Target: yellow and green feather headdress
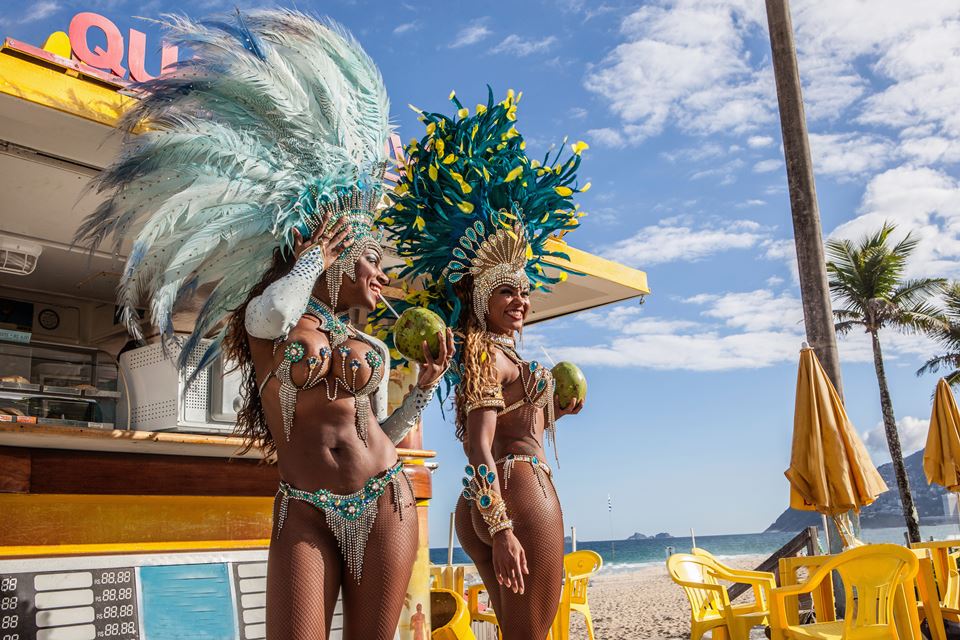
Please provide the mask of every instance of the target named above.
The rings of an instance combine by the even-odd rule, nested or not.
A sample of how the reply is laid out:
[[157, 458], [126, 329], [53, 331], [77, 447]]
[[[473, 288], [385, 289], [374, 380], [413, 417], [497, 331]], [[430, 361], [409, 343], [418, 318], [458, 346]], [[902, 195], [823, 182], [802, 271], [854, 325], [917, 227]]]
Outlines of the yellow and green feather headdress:
[[[428, 305], [451, 325], [456, 325], [462, 307], [452, 287], [468, 273], [487, 288], [492, 282], [515, 281], [522, 274], [532, 287], [544, 289], [566, 277], [564, 272], [549, 276], [544, 268], [547, 257], [568, 258], [564, 253], [547, 249], [547, 240], [577, 228], [581, 214], [572, 200], [575, 193], [587, 191], [589, 183], [580, 187], [576, 176], [586, 144], [577, 142], [564, 159], [565, 144], [539, 161], [527, 157], [525, 140], [516, 127], [518, 96], [511, 89], [503, 101], [495, 103], [489, 86], [487, 104], [478, 104], [472, 116], [452, 92], [450, 98], [457, 110], [454, 116], [417, 110], [427, 130], [424, 138], [410, 142], [405, 151], [406, 159], [400, 169], [400, 181], [391, 194], [392, 205], [380, 218], [394, 241], [399, 255], [407, 263], [398, 275], [403, 278], [425, 277]], [[474, 306], [482, 325], [489, 290], [476, 292]], [[422, 304], [424, 294], [413, 294]]]

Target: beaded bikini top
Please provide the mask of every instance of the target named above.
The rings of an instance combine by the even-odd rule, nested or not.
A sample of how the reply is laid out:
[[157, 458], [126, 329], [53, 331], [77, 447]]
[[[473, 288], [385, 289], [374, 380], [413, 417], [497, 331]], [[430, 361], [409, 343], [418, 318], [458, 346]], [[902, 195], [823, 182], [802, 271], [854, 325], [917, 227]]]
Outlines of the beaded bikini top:
[[[307, 377], [302, 385], [296, 385], [291, 378], [291, 366], [306, 358], [306, 348], [299, 340], [285, 346], [283, 359], [274, 373], [281, 384], [279, 391], [284, 433], [288, 442], [293, 425], [298, 391], [314, 388], [322, 383], [325, 387], [327, 400], [334, 401], [338, 399], [340, 389], [355, 398], [355, 426], [359, 438], [367, 446], [367, 430], [371, 408], [370, 395], [375, 393], [384, 376], [384, 358], [378, 346], [352, 327], [346, 314], [337, 315], [330, 307], [314, 297], [310, 297], [305, 314], [314, 317], [321, 323], [319, 329], [329, 335], [330, 347], [321, 347], [319, 354], [307, 357]], [[370, 349], [360, 357], [346, 343], [350, 338], [368, 344]], [[325, 375], [332, 369], [326, 366], [335, 352], [339, 355], [340, 363], [339, 371], [333, 370], [333, 376]], [[370, 369], [370, 379], [359, 388], [357, 383], [358, 375], [364, 367]], [[284, 341], [280, 337], [274, 344], [274, 352]]]
[[[518, 368], [523, 394], [521, 398], [498, 412], [502, 416], [518, 409], [525, 405], [532, 405], [536, 410], [545, 409], [546, 417], [545, 431], [556, 452], [556, 425], [553, 400], [555, 383], [551, 371], [536, 361], [526, 361], [518, 354], [512, 337], [489, 333], [486, 335]], [[530, 433], [534, 435], [536, 420], [531, 422]]]

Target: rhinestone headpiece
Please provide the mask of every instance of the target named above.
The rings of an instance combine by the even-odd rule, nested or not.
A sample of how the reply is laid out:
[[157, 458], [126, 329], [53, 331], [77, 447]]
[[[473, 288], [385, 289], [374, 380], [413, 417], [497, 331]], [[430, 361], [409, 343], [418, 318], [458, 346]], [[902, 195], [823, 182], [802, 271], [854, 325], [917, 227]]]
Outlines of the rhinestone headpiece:
[[330, 215], [330, 229], [342, 219], [347, 220], [348, 236], [354, 243], [339, 255], [336, 261], [326, 267], [326, 279], [332, 305], [336, 309], [343, 276], [347, 274], [352, 280], [356, 280], [356, 264], [366, 250], [372, 249], [382, 256], [383, 250], [373, 226], [382, 196], [382, 182], [386, 164], [378, 163], [368, 180], [359, 179], [354, 186], [331, 199], [324, 200], [318, 187], [311, 185], [301, 197], [299, 203], [304, 225], [304, 237], [312, 236], [325, 216]]
[[482, 224], [476, 223], [480, 228], [481, 235], [476, 234], [476, 228], [469, 228], [459, 241], [460, 247], [455, 248], [453, 253], [458, 260], [451, 261], [447, 268], [449, 282], [458, 282], [467, 272], [474, 277], [472, 303], [475, 316], [483, 330], [487, 329], [486, 319], [489, 299], [493, 291], [498, 287], [506, 284], [521, 289], [530, 289], [530, 282], [526, 272], [528, 245], [523, 227], [519, 225], [511, 227], [502, 226], [495, 233], [484, 238]]

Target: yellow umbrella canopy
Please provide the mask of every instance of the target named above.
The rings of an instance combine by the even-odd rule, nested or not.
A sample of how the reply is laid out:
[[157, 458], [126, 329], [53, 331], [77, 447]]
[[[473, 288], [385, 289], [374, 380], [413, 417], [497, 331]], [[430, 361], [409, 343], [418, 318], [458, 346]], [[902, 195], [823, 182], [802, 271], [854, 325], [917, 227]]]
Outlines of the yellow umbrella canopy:
[[790, 506], [795, 509], [814, 510], [829, 516], [837, 516], [852, 510], [859, 512], [861, 508], [874, 502], [877, 496], [887, 490], [887, 486], [877, 470], [852, 424], [836, 391], [811, 348], [801, 349], [797, 386], [793, 438], [790, 467], [785, 473], [791, 485]]
[[960, 437], [960, 414], [954, 396], [948, 383], [943, 379], [939, 379], [937, 386], [933, 404], [928, 435], [924, 455], [924, 469], [928, 483], [940, 485], [953, 492], [960, 491]]

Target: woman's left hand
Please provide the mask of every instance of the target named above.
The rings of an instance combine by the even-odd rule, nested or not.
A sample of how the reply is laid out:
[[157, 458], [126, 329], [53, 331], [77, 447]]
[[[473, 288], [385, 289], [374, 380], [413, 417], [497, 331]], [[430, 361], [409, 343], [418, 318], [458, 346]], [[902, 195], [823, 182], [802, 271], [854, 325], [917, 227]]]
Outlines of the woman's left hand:
[[585, 400], [571, 400], [567, 407], [560, 407], [558, 399], [555, 395], [553, 400], [555, 417], [558, 418], [568, 415], [576, 415], [582, 410]]
[[455, 350], [453, 334], [451, 329], [447, 327], [446, 340], [441, 333], [437, 333], [440, 348], [437, 358], [433, 358], [426, 340], [422, 344], [425, 361], [420, 365], [417, 386], [421, 389], [427, 389], [435, 385], [446, 371], [453, 357]]

